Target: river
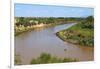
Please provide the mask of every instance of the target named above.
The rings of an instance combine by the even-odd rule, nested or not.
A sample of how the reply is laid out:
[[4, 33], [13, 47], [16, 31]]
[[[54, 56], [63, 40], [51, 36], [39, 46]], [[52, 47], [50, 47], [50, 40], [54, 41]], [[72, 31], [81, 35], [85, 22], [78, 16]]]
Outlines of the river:
[[[29, 64], [32, 59], [35, 58], [39, 57], [41, 53], [48, 53], [54, 56], [56, 56], [60, 58], [68, 57], [69, 58], [75, 58], [81, 61], [92, 61], [94, 58], [94, 48], [90, 47], [80, 46], [69, 43], [63, 41], [59, 38], [56, 36], [56, 32], [57, 32], [64, 29], [68, 28], [73, 25], [75, 24], [73, 23], [69, 24], [65, 24], [51, 27], [46, 27], [36, 28], [35, 30], [28, 32], [26, 32], [22, 34], [15, 37], [15, 53], [19, 55], [20, 55], [22, 62], [22, 64], [27, 65], [25, 64]], [[66, 51], [63, 50], [66, 49]]]

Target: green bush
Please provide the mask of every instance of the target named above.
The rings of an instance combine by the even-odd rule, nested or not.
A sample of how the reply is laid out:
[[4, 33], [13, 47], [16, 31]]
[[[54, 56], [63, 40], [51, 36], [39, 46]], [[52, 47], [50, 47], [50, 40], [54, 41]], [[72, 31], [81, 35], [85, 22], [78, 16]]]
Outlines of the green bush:
[[42, 53], [37, 59], [32, 59], [30, 63], [31, 64], [38, 64], [51, 63], [57, 63], [70, 62], [75, 62], [79, 60], [68, 58], [63, 58], [65, 59], [58, 58], [55, 56], [51, 56], [51, 55], [46, 53]]

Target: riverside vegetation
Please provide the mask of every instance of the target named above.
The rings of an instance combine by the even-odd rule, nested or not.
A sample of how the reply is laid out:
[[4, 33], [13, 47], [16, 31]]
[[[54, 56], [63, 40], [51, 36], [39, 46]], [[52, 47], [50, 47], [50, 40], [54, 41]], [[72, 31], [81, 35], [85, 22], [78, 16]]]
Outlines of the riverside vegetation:
[[90, 16], [88, 17], [79, 23], [77, 23], [77, 24], [73, 26], [68, 29], [63, 30], [59, 32], [57, 32], [57, 34], [62, 40], [76, 44], [84, 46], [92, 46], [93, 48], [94, 44], [94, 20], [93, 16]]
[[[46, 53], [42, 53], [38, 58], [34, 59], [33, 58], [30, 62], [30, 64], [39, 64], [52, 63], [56, 63], [69, 62], [77, 62], [78, 60], [77, 59], [65, 58], [57, 58], [56, 56], [52, 56], [52, 55]], [[21, 65], [21, 56], [20, 55], [16, 55], [15, 58], [15, 64], [17, 65]]]
[[30, 31], [35, 29], [34, 28], [46, 26], [53, 26], [57, 25], [62, 24], [73, 22], [77, 22], [78, 21], [83, 20], [83, 18], [71, 18], [57, 17], [15, 17], [15, 35], [18, 35], [24, 32]]
[[39, 64], [52, 63], [56, 63], [69, 62], [75, 62], [79, 60], [69, 58], [65, 58], [61, 59], [62, 58], [58, 58], [55, 56], [51, 56], [51, 55], [46, 53], [42, 53], [37, 59], [32, 59], [30, 63], [33, 64]]

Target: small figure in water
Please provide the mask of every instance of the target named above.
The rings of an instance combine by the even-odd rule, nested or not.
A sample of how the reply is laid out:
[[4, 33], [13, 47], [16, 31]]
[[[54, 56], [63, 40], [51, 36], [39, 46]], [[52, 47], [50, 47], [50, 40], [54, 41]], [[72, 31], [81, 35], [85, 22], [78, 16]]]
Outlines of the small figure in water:
[[64, 51], [67, 51], [67, 49], [64, 49]]

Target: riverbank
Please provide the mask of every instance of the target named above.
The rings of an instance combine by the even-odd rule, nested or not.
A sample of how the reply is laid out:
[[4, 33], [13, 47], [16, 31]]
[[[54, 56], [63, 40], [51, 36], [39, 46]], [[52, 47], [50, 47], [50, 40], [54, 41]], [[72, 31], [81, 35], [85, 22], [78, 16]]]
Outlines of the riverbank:
[[47, 24], [49, 25], [45, 24], [37, 24], [39, 25], [28, 26], [26, 27], [22, 26], [16, 27], [15, 34], [15, 36], [19, 35], [26, 32], [34, 30], [36, 28], [45, 27], [50, 26], [54, 26], [58, 24]]
[[89, 21], [92, 20], [91, 17], [90, 20], [87, 19], [89, 19], [88, 17], [86, 20], [77, 24], [73, 26], [68, 29], [66, 29], [56, 33], [57, 36], [63, 40], [63, 41], [68, 42], [79, 45], [84, 46], [89, 46], [93, 47], [94, 45], [94, 22], [93, 21]]
[[15, 36], [16, 36], [25, 32], [33, 30], [36, 28], [50, 26], [55, 26], [56, 25], [70, 23], [80, 21], [85, 19], [83, 18], [71, 18], [59, 17], [55, 18], [57, 17], [15, 17], [15, 21], [14, 19], [15, 23], [14, 26], [15, 24]]
[[26, 32], [34, 30], [36, 28], [47, 27], [59, 25], [71, 23], [73, 22], [69, 22], [67, 23], [58, 23], [46, 24], [41, 23], [41, 24], [29, 26], [25, 27], [23, 26], [15, 27], [15, 36], [19, 35]]

